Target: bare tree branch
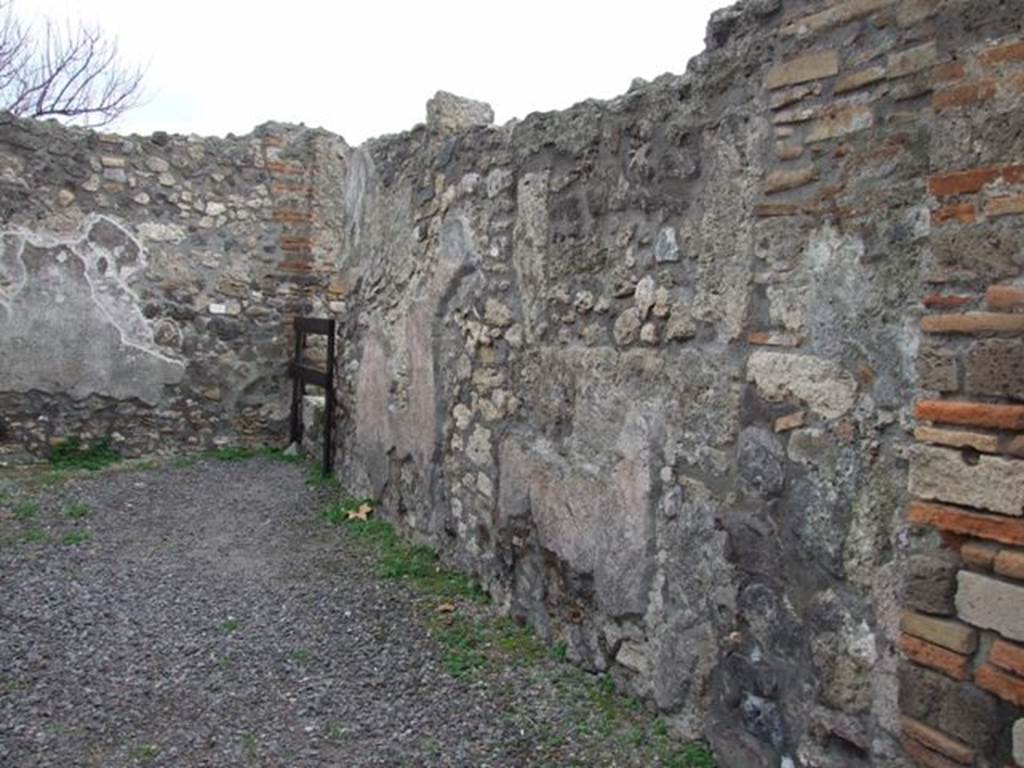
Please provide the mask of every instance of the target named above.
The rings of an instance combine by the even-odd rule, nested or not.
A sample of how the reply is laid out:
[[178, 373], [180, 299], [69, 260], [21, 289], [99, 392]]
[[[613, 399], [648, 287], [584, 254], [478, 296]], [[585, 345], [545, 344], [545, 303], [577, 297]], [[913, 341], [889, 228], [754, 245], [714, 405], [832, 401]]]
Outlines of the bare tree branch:
[[14, 14], [11, 3], [0, 0], [0, 109], [18, 116], [40, 118], [50, 117], [96, 126], [107, 125], [140, 102], [142, 93], [143, 70], [123, 67], [119, 60], [117, 39], [105, 39], [99, 28], [68, 22], [63, 29], [50, 20], [46, 21], [42, 34], [38, 39]]

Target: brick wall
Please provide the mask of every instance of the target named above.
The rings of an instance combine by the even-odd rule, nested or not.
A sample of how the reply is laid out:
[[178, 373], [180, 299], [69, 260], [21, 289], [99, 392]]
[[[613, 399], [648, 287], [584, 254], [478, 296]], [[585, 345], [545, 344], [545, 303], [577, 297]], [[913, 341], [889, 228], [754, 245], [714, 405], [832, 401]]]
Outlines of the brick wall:
[[[900, 644], [910, 664], [904, 698], [903, 741], [908, 754], [922, 766], [972, 765], [988, 756], [1015, 754], [1019, 766], [1023, 749], [1019, 724], [1015, 749], [1011, 724], [1024, 706], [1024, 437], [1024, 288], [1017, 237], [1024, 219], [1024, 167], [1019, 154], [995, 155], [980, 165], [956, 156], [933, 170], [926, 185], [931, 211], [933, 260], [924, 276], [920, 345], [917, 358], [920, 391], [914, 412], [917, 423], [910, 461], [908, 523], [940, 533], [940, 549], [911, 561], [910, 583], [919, 587], [907, 591]], [[1018, 102], [1024, 82], [1024, 41], [1012, 36], [961, 51], [931, 69], [934, 86], [931, 102], [937, 132], [958, 131]], [[947, 716], [939, 715], [917, 695], [925, 669], [957, 683], [945, 687]], [[961, 723], [972, 707], [982, 701], [987, 721], [966, 730]]]
[[[996, 134], [997, 125], [1019, 120], [1024, 74], [1024, 42], [1018, 33], [962, 48], [953, 39], [968, 7], [954, 3], [853, 0], [789, 18], [780, 35], [804, 40], [803, 51], [773, 64], [764, 83], [775, 136], [774, 166], [765, 177], [763, 198], [754, 211], [759, 217], [814, 217], [861, 230], [890, 219], [900, 207], [925, 202], [929, 219], [915, 224], [928, 235], [921, 265], [919, 337], [916, 359], [918, 394], [914, 403], [906, 520], [914, 537], [908, 560], [897, 647], [901, 653], [900, 725], [906, 758], [920, 766], [1004, 765], [1024, 760], [1021, 713], [1024, 702], [1024, 275], [1020, 235], [1024, 217], [1024, 154], [1011, 133]], [[752, 341], [801, 342], [762, 332]], [[849, 47], [833, 47], [838, 38]]]

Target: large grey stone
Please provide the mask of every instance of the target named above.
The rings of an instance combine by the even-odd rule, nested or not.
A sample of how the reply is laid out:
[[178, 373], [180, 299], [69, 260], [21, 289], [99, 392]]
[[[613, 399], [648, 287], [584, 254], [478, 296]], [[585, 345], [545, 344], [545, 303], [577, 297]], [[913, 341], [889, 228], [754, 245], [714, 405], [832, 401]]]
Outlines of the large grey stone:
[[494, 119], [493, 109], [488, 104], [463, 97], [444, 91], [438, 91], [427, 103], [427, 126], [441, 133], [460, 132], [471, 128], [490, 125]]
[[957, 682], [942, 674], [918, 665], [903, 661], [899, 668], [899, 705], [903, 714], [930, 725], [977, 748], [986, 746], [999, 726], [999, 708], [994, 697], [968, 682]]
[[954, 597], [956, 593], [956, 575], [960, 566], [960, 559], [956, 554], [948, 551], [937, 551], [914, 555], [907, 558], [903, 600], [907, 607], [926, 613], [942, 615], [951, 615], [954, 610]]
[[739, 472], [746, 488], [755, 495], [765, 497], [777, 496], [781, 492], [785, 482], [785, 453], [780, 441], [771, 431], [756, 427], [748, 427], [740, 433], [737, 461]]
[[751, 354], [747, 363], [747, 379], [755, 384], [764, 400], [779, 402], [791, 398], [804, 402], [811, 408], [827, 418], [836, 418], [848, 412], [854, 406], [857, 384], [853, 377], [833, 361], [809, 355], [795, 353], [758, 350]]
[[981, 628], [991, 629], [1012, 640], [1024, 641], [1024, 585], [1012, 583], [969, 571], [961, 571], [957, 578], [958, 585], [955, 602], [958, 616], [968, 623]]
[[1019, 400], [1024, 399], [1024, 341], [1017, 339], [990, 339], [977, 342], [971, 347], [965, 356], [965, 390], [972, 393], [1013, 398]]
[[1024, 515], [1024, 461], [931, 446], [918, 445], [914, 447], [911, 458], [909, 489], [912, 494], [925, 499], [942, 501], [980, 508], [1018, 517]]

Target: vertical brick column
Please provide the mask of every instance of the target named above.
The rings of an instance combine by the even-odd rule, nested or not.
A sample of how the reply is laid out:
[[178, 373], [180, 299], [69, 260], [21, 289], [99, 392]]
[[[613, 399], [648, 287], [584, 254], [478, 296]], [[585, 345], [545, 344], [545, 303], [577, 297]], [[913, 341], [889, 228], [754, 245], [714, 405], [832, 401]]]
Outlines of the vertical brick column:
[[279, 267], [282, 272], [301, 273], [312, 271], [313, 249], [315, 235], [314, 218], [312, 213], [314, 190], [312, 179], [314, 168], [300, 153], [302, 148], [290, 147], [282, 136], [269, 135], [263, 139], [266, 170], [271, 182], [271, 194], [273, 202], [273, 220], [281, 226], [279, 245], [282, 255]]
[[[1013, 720], [1019, 733], [1024, 701], [1024, 283], [1019, 256], [1019, 233], [1024, 230], [1024, 157], [1006, 157], [997, 162], [939, 169], [926, 182], [931, 208], [932, 261], [926, 266], [917, 364], [919, 396], [914, 408], [916, 443], [911, 452], [907, 517], [910, 525], [937, 529], [944, 549], [911, 557], [900, 646], [909, 663], [902, 696], [904, 745], [908, 756], [921, 766], [990, 765], [1013, 752], [1020, 766], [1021, 744], [1010, 744]], [[931, 105], [939, 131], [945, 121], [963, 121], [974, 110], [1019, 97], [1024, 81], [1024, 41], [1003, 39], [934, 66]], [[929, 686], [948, 700], [929, 706], [916, 694]], [[971, 716], [982, 728], [960, 727]], [[952, 682], [936, 686], [935, 675]]]

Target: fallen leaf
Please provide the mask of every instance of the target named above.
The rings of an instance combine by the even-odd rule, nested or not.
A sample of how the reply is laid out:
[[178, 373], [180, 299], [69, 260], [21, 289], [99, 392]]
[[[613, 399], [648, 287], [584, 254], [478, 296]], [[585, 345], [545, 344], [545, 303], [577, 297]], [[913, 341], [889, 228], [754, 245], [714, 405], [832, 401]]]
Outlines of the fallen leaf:
[[347, 517], [348, 520], [354, 520], [367, 521], [370, 514], [372, 513], [373, 509], [371, 505], [364, 503], [354, 510], [349, 510]]
[[455, 611], [456, 607], [453, 603], [449, 602], [444, 602], [439, 604], [436, 609], [438, 613], [451, 613]]

